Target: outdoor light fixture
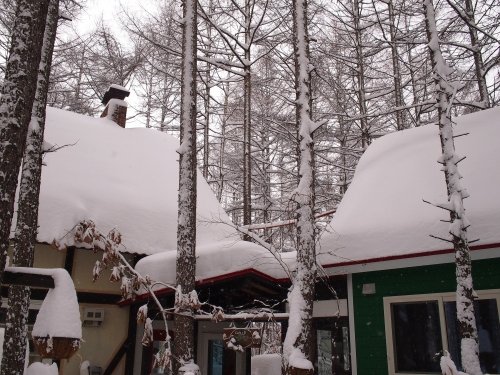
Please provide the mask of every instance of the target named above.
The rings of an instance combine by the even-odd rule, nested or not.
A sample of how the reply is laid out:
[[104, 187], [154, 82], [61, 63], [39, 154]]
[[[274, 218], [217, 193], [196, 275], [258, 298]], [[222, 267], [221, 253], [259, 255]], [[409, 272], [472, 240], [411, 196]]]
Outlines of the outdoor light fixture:
[[363, 284], [362, 289], [362, 294], [365, 295], [372, 295], [376, 293], [376, 288], [375, 283], [366, 283], [368, 284]]

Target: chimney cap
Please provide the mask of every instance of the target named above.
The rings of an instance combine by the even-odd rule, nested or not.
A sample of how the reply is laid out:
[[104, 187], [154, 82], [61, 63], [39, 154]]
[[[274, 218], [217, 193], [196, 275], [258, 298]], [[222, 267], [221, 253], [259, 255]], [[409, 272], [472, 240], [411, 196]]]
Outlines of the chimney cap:
[[110, 85], [104, 96], [102, 100], [102, 104], [106, 105], [109, 101], [111, 99], [118, 99], [123, 100], [127, 97], [129, 96], [130, 92], [125, 87], [118, 85], [113, 84], [111, 85]]

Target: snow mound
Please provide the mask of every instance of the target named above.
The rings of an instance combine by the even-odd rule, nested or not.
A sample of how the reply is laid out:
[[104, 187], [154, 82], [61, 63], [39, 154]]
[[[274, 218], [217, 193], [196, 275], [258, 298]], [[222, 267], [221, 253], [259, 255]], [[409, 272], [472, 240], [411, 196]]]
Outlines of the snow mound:
[[262, 354], [251, 357], [251, 375], [281, 375], [281, 354]]
[[58, 375], [58, 368], [56, 363], [49, 364], [45, 364], [40, 362], [34, 362], [29, 366], [25, 372], [25, 375]]

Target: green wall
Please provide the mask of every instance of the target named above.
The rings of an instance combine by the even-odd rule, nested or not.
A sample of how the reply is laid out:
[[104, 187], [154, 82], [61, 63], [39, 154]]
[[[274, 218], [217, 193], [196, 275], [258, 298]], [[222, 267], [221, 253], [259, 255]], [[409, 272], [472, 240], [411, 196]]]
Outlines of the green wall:
[[[353, 274], [353, 292], [357, 363], [358, 375], [387, 375], [388, 371], [387, 366], [385, 332], [383, 304], [383, 297], [389, 296], [449, 292], [455, 291], [455, 269], [454, 264], [437, 265]], [[489, 259], [473, 262], [473, 272], [474, 286], [476, 290], [487, 289], [500, 289], [500, 259]], [[366, 283], [376, 283], [376, 294], [366, 296], [362, 295], [362, 286]]]

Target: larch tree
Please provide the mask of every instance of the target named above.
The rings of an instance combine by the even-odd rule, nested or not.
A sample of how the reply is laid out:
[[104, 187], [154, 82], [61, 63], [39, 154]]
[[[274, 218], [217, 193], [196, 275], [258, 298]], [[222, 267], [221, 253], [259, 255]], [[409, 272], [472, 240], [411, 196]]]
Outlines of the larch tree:
[[470, 375], [478, 375], [482, 374], [479, 361], [479, 351], [478, 336], [474, 312], [474, 294], [469, 246], [467, 236], [467, 230], [469, 223], [465, 215], [463, 200], [468, 197], [468, 193], [461, 183], [461, 176], [458, 169], [458, 163], [463, 159], [455, 153], [453, 124], [451, 118], [451, 107], [454, 95], [457, 89], [447, 81], [447, 77], [451, 70], [442, 56], [439, 37], [436, 25], [435, 9], [431, 0], [423, 0], [429, 51], [432, 65], [435, 89], [435, 97], [442, 152], [439, 162], [443, 167], [449, 200], [445, 203], [436, 205], [450, 212], [450, 233], [455, 252], [456, 274], [457, 285], [456, 300], [457, 317], [461, 341], [461, 358], [463, 370]]
[[16, 9], [16, 17], [13, 29], [11, 46], [4, 80], [0, 94], [0, 282], [3, 277], [3, 271], [5, 267], [14, 207], [14, 202], [19, 170], [24, 152], [34, 98], [44, 30], [49, 0], [19, 0]]
[[292, 196], [296, 205], [296, 234], [297, 264], [292, 288], [287, 299], [290, 307], [289, 324], [283, 346], [283, 374], [293, 374], [296, 368], [313, 371], [312, 352], [312, 313], [315, 290], [316, 274], [314, 201], [314, 148], [313, 135], [316, 125], [311, 118], [310, 70], [311, 70], [308, 33], [307, 0], [293, 0], [293, 42], [295, 62], [296, 120], [298, 129], [300, 154], [299, 171], [299, 183]]
[[[41, 56], [38, 72], [35, 97], [25, 150], [19, 192], [18, 211], [12, 263], [16, 266], [31, 267], [33, 264], [34, 248], [36, 241], [39, 197], [41, 177], [43, 146], [43, 140], [46, 112], [46, 104], [52, 55], [58, 22], [59, 10], [59, 0], [50, 0], [46, 23]], [[30, 288], [22, 286], [9, 286], [5, 339], [0, 374], [5, 375], [16, 375], [24, 372], [27, 337], [27, 322], [30, 300]]]
[[175, 316], [174, 357], [176, 358], [174, 372], [176, 373], [190, 364], [194, 364], [194, 308], [197, 303], [197, 298], [195, 290], [195, 280], [196, 258], [195, 254], [196, 242], [197, 171], [196, 138], [197, 93], [196, 88], [197, 66], [197, 0], [183, 0], [182, 4], [183, 8], [182, 33], [181, 96], [180, 130], [181, 142], [178, 152], [180, 156], [179, 161], [178, 225], [177, 234], [176, 282], [177, 288], [175, 299]]

